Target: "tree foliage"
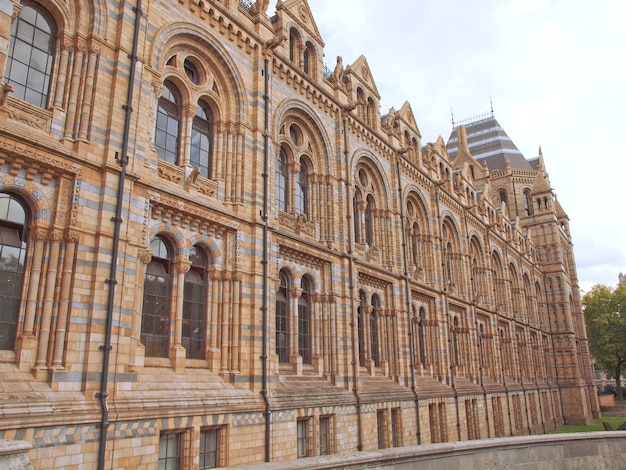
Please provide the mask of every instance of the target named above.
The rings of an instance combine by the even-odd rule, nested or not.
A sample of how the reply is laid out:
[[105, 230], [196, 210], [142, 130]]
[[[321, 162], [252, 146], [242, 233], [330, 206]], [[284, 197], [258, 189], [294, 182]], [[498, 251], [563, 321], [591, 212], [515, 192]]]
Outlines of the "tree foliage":
[[621, 376], [622, 366], [626, 361], [626, 286], [621, 285], [614, 289], [604, 285], [595, 285], [582, 299], [583, 308], [589, 343], [590, 351], [596, 362], [596, 368], [605, 372], [616, 380], [616, 394], [619, 399], [623, 398], [623, 393], [621, 385]]

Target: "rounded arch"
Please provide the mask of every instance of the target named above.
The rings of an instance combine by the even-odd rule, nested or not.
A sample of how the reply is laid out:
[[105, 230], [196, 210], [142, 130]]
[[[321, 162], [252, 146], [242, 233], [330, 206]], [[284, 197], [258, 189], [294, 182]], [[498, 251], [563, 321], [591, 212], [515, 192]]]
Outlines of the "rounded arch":
[[354, 152], [351, 166], [353, 175], [353, 181], [357, 183], [359, 170], [363, 169], [369, 174], [368, 186], [372, 189], [367, 193], [374, 194], [378, 209], [390, 209], [390, 203], [391, 185], [379, 161], [368, 150], [360, 149]]
[[217, 263], [221, 260], [222, 256], [222, 252], [220, 247], [215, 240], [207, 235], [203, 234], [198, 234], [193, 236], [189, 240], [189, 246], [201, 246], [205, 251], [207, 255], [212, 263]]
[[492, 249], [490, 258], [491, 264], [491, 268], [495, 273], [499, 279], [504, 278], [504, 267], [501, 254], [497, 249]]
[[171, 53], [183, 49], [194, 52], [208, 61], [209, 67], [213, 65], [212, 72], [221, 86], [225, 88], [222, 98], [226, 104], [229, 97], [233, 98], [232, 105], [225, 109], [222, 119], [228, 119], [245, 121], [247, 112], [246, 97], [244, 82], [234, 61], [221, 42], [205, 29], [197, 25], [189, 23], [171, 23], [162, 27], [154, 36], [149, 54], [149, 64], [156, 70], [163, 70]]
[[[427, 208], [428, 206], [421, 191], [416, 186], [412, 185], [407, 187], [404, 193], [404, 199], [403, 203], [408, 210], [410, 204], [412, 204], [415, 210], [415, 214], [414, 218], [421, 222], [423, 225], [421, 229], [423, 233], [430, 233], [430, 219]], [[407, 216], [411, 216], [410, 215], [407, 210]]]
[[184, 256], [185, 258], [189, 256], [189, 250], [192, 246], [189, 240], [185, 239], [183, 233], [177, 228], [163, 222], [155, 225], [149, 228], [147, 244], [149, 244], [151, 240], [158, 236], [167, 240], [171, 244], [172, 252], [172, 257]]
[[483, 245], [479, 235], [474, 232], [470, 234], [470, 255], [471, 259], [476, 258], [478, 262], [478, 266], [484, 267], [485, 263]]
[[311, 146], [311, 151], [307, 152], [311, 157], [313, 168], [310, 169], [315, 173], [331, 173], [331, 160], [328, 154], [328, 149], [334, 148], [325, 129], [326, 128], [313, 108], [302, 102], [297, 100], [290, 99], [282, 102], [276, 109], [273, 114], [272, 135], [278, 136], [278, 144], [288, 140], [289, 133], [289, 129], [285, 129], [285, 133], [280, 133], [283, 126], [292, 122], [297, 123], [303, 133], [307, 133], [309, 137], [308, 141]]
[[457, 222], [450, 212], [445, 211], [442, 215], [442, 224], [441, 228], [442, 234], [442, 238], [446, 238], [453, 244], [455, 249], [460, 250], [461, 246], [461, 240], [460, 231]]
[[52, 217], [52, 211], [48, 199], [41, 189], [37, 187], [34, 183], [16, 178], [11, 176], [5, 176], [0, 179], [0, 192], [14, 193], [20, 197], [27, 206], [30, 212], [31, 220], [34, 225], [38, 223], [43, 223], [50, 224]]

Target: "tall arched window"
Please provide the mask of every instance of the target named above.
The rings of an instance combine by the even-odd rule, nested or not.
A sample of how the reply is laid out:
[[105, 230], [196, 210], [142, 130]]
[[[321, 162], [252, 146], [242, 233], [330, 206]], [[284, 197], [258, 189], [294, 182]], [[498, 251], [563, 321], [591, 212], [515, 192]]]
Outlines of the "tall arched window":
[[360, 366], [364, 366], [366, 357], [366, 344], [365, 329], [366, 327], [365, 320], [366, 301], [365, 294], [362, 290], [360, 293], [360, 303], [358, 308], [357, 317], [358, 340], [359, 346], [359, 362]]
[[199, 107], [193, 119], [192, 126], [190, 160], [191, 166], [200, 170], [200, 175], [209, 178], [211, 170], [212, 145], [212, 125], [213, 119], [211, 109], [204, 103], [200, 101]]
[[454, 316], [453, 318], [453, 322], [451, 330], [452, 342], [452, 359], [453, 365], [459, 366], [460, 364], [459, 350], [458, 339], [459, 321], [458, 317]]
[[377, 295], [372, 296], [372, 306], [370, 316], [370, 344], [371, 358], [375, 366], [379, 368], [380, 362], [379, 332], [378, 321], [378, 316], [380, 312], [380, 301]]
[[193, 247], [190, 251], [189, 258], [191, 265], [190, 269], [185, 275], [182, 332], [182, 344], [186, 349], [187, 358], [192, 359], [205, 359], [206, 345], [206, 325], [208, 281], [207, 260], [204, 250], [198, 247]]
[[28, 217], [22, 203], [10, 194], [0, 193], [0, 350], [13, 350], [16, 339], [22, 288], [24, 277], [24, 268], [27, 245], [26, 241], [27, 237]]
[[275, 175], [276, 191], [276, 202], [280, 210], [286, 212], [288, 209], [288, 176], [289, 172], [287, 155], [284, 149], [281, 147], [276, 163]]
[[50, 85], [56, 39], [56, 26], [48, 12], [35, 2], [25, 0], [17, 18], [12, 27], [10, 42], [5, 71], [7, 82], [13, 87], [15, 96], [39, 107], [45, 108], [48, 103], [48, 96]]
[[368, 195], [366, 204], [364, 221], [365, 235], [365, 242], [370, 246], [374, 246], [374, 229], [373, 210], [375, 209], [375, 205], [374, 198], [370, 195]]
[[502, 189], [499, 192], [499, 198], [501, 203], [503, 203], [507, 204], [508, 202], [507, 194], [506, 190]]
[[361, 196], [359, 191], [357, 190], [354, 195], [353, 200], [353, 214], [354, 236], [354, 240], [357, 244], [362, 242], [361, 233], [361, 207], [360, 209], [361, 201]]
[[425, 329], [426, 314], [425, 310], [422, 306], [419, 311], [418, 328], [419, 353], [420, 359], [420, 364], [427, 364], [427, 358], [425, 340], [424, 327]]
[[412, 262], [415, 266], [419, 266], [419, 227], [417, 223], [414, 223], [412, 227], [411, 238], [411, 246]]
[[160, 159], [173, 164], [177, 163], [178, 159], [180, 123], [181, 117], [181, 100], [179, 92], [176, 88], [169, 80], [164, 81], [164, 89], [158, 101], [158, 105], [155, 134], [155, 146]]
[[171, 282], [170, 275], [172, 271], [169, 247], [161, 237], [155, 237], [150, 244], [152, 258], [146, 269], [144, 280], [143, 305], [141, 332], [141, 342], [145, 345], [145, 357], [168, 357], [170, 329], [171, 291]]
[[289, 55], [290, 61], [298, 65], [298, 59], [300, 43], [300, 38], [298, 33], [296, 29], [292, 28], [290, 31], [289, 44]]
[[301, 282], [302, 293], [298, 301], [298, 350], [304, 364], [312, 364], [311, 333], [311, 285], [309, 280], [305, 277]]
[[530, 193], [530, 190], [526, 189], [523, 193], [523, 199], [525, 214], [527, 216], [532, 215], [532, 205]]
[[307, 42], [304, 51], [304, 58], [303, 69], [304, 73], [311, 75], [314, 71], [315, 59], [316, 55], [315, 54], [315, 49], [311, 42]]
[[289, 285], [289, 280], [286, 273], [281, 270], [279, 276], [280, 285], [276, 295], [276, 309], [275, 313], [276, 333], [276, 353], [278, 354], [280, 363], [289, 363], [289, 309], [288, 305]]
[[308, 215], [308, 164], [303, 158], [300, 163], [300, 166], [297, 177], [296, 192], [296, 211], [299, 213]]

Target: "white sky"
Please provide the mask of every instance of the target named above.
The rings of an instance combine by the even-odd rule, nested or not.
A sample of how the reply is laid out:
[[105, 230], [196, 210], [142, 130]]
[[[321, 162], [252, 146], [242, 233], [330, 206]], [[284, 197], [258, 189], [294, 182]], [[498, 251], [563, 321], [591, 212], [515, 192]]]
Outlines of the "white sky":
[[[382, 99], [381, 113], [386, 114], [391, 106], [398, 110], [406, 100], [410, 103], [422, 135], [422, 143], [433, 142], [440, 134], [447, 140], [452, 130], [450, 109], [457, 122], [490, 111], [490, 95], [496, 118], [526, 158], [535, 157], [540, 145], [550, 179], [560, 202], [569, 216], [581, 290], [588, 291], [597, 283], [616, 286], [619, 272], [626, 273], [626, 192], [623, 185], [626, 175], [626, 0], [473, 0], [308, 0], [325, 45], [325, 61], [332, 70], [340, 54], [346, 67], [362, 54], [366, 57]], [[276, 0], [271, 0], [268, 13], [274, 15]]]

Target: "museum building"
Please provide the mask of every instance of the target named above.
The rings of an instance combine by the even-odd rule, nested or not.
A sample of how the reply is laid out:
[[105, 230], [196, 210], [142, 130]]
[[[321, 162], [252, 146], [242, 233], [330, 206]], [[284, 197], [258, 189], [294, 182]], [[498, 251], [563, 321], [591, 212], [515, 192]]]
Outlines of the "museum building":
[[34, 468], [88, 468], [181, 469], [225, 467], [401, 446], [545, 433], [568, 423], [587, 423], [599, 415], [568, 219], [551, 186], [542, 153], [526, 160], [491, 113], [455, 125], [448, 141], [423, 142], [412, 106], [407, 102], [381, 115], [379, 91], [364, 55], [345, 67], [340, 56], [330, 69], [324, 65], [324, 43], [306, 0], [279, 0], [271, 17], [266, 0], [142, 0], [115, 2], [100, 0], [2, 0], [0, 11], [0, 233], [0, 439], [28, 441], [33, 447], [28, 454]]

